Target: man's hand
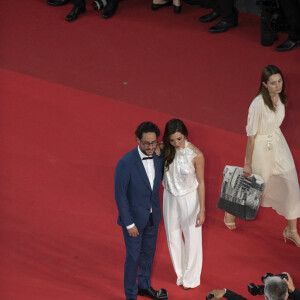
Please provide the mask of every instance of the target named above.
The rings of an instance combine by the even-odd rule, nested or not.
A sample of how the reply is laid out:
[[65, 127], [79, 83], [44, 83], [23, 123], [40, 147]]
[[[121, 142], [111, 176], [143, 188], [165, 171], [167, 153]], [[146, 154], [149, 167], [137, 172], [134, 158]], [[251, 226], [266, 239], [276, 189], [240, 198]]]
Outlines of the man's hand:
[[139, 234], [138, 230], [136, 226], [133, 227], [129, 229], [127, 229], [128, 231], [129, 236], [133, 237], [137, 237]]
[[289, 292], [292, 293], [294, 292], [295, 288], [295, 287], [292, 280], [291, 275], [290, 277], [289, 273], [285, 272], [282, 272], [282, 273], [287, 275], [288, 276], [288, 280], [284, 279], [286, 278], [283, 279], [286, 283], [288, 287]]
[[215, 289], [211, 291], [206, 295], [209, 296], [207, 295], [212, 294], [216, 297], [214, 298], [222, 298], [225, 294], [225, 290], [223, 289]]

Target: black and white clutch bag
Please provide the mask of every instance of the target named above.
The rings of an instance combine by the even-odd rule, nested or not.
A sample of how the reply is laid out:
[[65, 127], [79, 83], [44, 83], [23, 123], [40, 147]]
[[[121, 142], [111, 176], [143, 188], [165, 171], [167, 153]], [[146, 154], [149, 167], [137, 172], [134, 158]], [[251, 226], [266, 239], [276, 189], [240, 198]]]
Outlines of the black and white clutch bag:
[[261, 199], [265, 184], [261, 176], [252, 174], [250, 178], [246, 178], [243, 174], [243, 168], [232, 166], [226, 165], [223, 174], [224, 179], [222, 184], [221, 193], [217, 206], [221, 209], [239, 218], [246, 220], [250, 220], [255, 219], [258, 209], [260, 205]]

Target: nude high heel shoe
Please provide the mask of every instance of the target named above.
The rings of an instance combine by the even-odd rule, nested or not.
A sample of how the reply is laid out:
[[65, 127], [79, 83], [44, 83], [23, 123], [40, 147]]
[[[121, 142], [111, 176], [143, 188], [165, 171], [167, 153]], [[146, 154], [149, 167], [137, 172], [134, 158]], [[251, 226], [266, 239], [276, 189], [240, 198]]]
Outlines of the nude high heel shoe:
[[227, 220], [228, 213], [226, 212], [225, 211], [224, 219], [224, 223], [228, 229], [233, 230], [237, 229], [236, 228], [236, 223], [234, 222], [229, 222], [225, 221]]
[[297, 234], [297, 230], [289, 230], [288, 227], [286, 227], [283, 232], [283, 235], [285, 243], [286, 243], [286, 239], [288, 239], [294, 242], [297, 247], [300, 247], [300, 240], [299, 236], [295, 235], [296, 232]]

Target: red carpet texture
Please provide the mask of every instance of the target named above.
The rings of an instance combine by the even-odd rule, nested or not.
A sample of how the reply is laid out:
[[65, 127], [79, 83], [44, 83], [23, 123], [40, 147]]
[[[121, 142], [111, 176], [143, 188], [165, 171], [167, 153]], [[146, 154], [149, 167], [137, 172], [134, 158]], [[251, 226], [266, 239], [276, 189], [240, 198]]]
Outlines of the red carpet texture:
[[[282, 129], [291, 148], [299, 175], [300, 165], [299, 115], [300, 108], [298, 91], [300, 48], [288, 53], [276, 53], [274, 47], [266, 48], [259, 45], [259, 17], [243, 13], [239, 14], [239, 26], [221, 35], [212, 35], [207, 32], [210, 24], [200, 24], [197, 19], [208, 11], [183, 4], [182, 14], [176, 15], [168, 8], [155, 12], [150, 10], [151, 2], [132, 0], [122, 1], [114, 18], [104, 21], [100, 14], [92, 10], [90, 1], [86, 2], [88, 11], [72, 24], [63, 21], [71, 6], [51, 7], [41, 0], [31, 0], [17, 10], [16, 3], [9, 1], [3, 2], [0, 14], [0, 99], [1, 103], [0, 120], [0, 300], [61, 300], [124, 299], [123, 286], [123, 268], [125, 249], [120, 227], [116, 224], [117, 214], [113, 190], [114, 167], [122, 155], [136, 146], [134, 131], [137, 125], [144, 120], [152, 120], [162, 128], [170, 118], [177, 117], [184, 119], [190, 131], [190, 140], [203, 151], [206, 161], [206, 221], [203, 227], [204, 262], [200, 287], [185, 291], [175, 285], [176, 280], [168, 252], [163, 222], [160, 227], [152, 279], [153, 288], [165, 287], [169, 292], [169, 299], [203, 299], [210, 289], [227, 287], [252, 300], [247, 291], [247, 283], [252, 282], [259, 284], [261, 275], [267, 272], [277, 273], [289, 271], [297, 287], [300, 288], [300, 250], [291, 243], [284, 244], [282, 234], [286, 221], [271, 209], [261, 208], [255, 221], [237, 221], [238, 230], [232, 232], [226, 229], [222, 220], [223, 214], [216, 206], [220, 191], [224, 165], [242, 165], [246, 146], [245, 127], [248, 107], [258, 88], [262, 68], [268, 64], [274, 64], [281, 68], [286, 78], [286, 88], [289, 101]], [[280, 35], [279, 44], [287, 35]]]

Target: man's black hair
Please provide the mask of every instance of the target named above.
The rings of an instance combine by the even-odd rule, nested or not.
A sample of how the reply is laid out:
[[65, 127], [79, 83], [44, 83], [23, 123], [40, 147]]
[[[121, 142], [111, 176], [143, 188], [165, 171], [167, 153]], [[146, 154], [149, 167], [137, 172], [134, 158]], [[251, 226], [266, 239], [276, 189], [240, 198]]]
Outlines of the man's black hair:
[[135, 132], [137, 138], [140, 139], [142, 138], [143, 134], [143, 133], [147, 133], [151, 132], [155, 133], [158, 138], [160, 135], [160, 131], [158, 127], [158, 126], [153, 123], [148, 121], [149, 122], [144, 122], [140, 124], [137, 128]]

